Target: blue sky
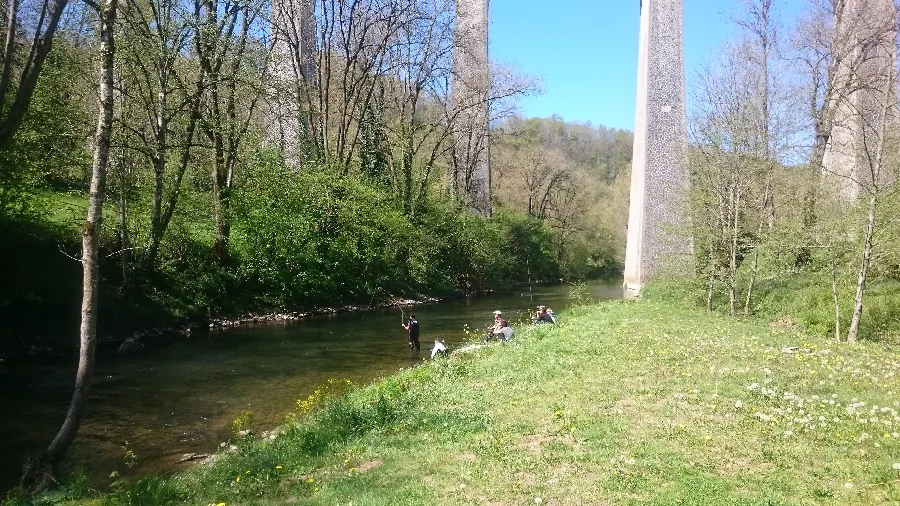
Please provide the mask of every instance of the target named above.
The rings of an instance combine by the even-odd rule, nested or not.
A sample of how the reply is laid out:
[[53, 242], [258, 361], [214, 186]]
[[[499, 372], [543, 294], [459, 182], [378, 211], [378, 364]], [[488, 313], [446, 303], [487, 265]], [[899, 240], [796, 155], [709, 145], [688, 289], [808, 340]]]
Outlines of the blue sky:
[[[542, 78], [545, 94], [522, 101], [522, 113], [527, 117], [545, 117], [555, 113], [572, 122], [584, 122], [632, 130], [634, 125], [639, 19], [639, 0], [490, 0], [490, 50], [492, 58], [517, 66], [523, 73]], [[703, 60], [732, 35], [734, 28], [725, 20], [738, 8], [739, 0], [684, 0], [684, 34], [686, 75], [688, 84]], [[775, 0], [781, 13], [797, 8], [804, 0]]]

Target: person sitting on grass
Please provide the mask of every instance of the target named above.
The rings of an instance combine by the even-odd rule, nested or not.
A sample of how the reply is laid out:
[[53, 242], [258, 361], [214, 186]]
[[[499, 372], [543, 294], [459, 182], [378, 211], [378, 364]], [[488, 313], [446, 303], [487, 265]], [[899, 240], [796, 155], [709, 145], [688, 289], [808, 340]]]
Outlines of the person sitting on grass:
[[555, 315], [552, 309], [548, 307], [547, 306], [546, 310], [552, 323], [555, 324], [557, 323]]
[[488, 328], [487, 340], [494, 338], [505, 341], [509, 341], [513, 334], [513, 330], [510, 326], [508, 322], [503, 316], [501, 311], [494, 311], [494, 324]]
[[533, 323], [538, 324], [543, 323], [547, 323], [554, 324], [555, 320], [551, 314], [545, 306], [538, 306], [535, 318], [533, 319]]

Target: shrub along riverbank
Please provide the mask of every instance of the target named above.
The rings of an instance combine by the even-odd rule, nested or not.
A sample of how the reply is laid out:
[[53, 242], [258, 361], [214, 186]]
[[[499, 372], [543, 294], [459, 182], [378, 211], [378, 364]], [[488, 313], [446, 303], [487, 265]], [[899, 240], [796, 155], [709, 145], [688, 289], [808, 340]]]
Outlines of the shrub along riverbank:
[[[614, 302], [574, 309], [562, 316], [560, 325], [520, 328], [511, 344], [493, 346], [409, 369], [330, 401], [320, 394], [298, 403], [298, 414], [275, 439], [236, 438], [236, 449], [172, 477], [129, 480], [98, 496], [81, 482], [58, 491], [59, 504], [384, 504], [766, 504], [889, 504], [900, 500], [900, 366], [894, 348], [880, 343], [843, 344], [784, 328], [730, 318], [663, 301], [646, 300], [641, 302]], [[8, 498], [6, 506], [27, 502]]]

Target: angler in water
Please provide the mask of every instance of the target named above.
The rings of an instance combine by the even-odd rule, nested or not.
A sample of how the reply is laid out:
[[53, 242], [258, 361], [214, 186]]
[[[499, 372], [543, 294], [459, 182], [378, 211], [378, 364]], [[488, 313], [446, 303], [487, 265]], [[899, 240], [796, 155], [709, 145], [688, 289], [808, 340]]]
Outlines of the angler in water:
[[420, 334], [419, 324], [413, 312], [408, 315], [408, 322], [401, 325], [408, 333], [408, 345], [410, 349], [416, 348], [417, 352], [420, 348], [419, 334]]

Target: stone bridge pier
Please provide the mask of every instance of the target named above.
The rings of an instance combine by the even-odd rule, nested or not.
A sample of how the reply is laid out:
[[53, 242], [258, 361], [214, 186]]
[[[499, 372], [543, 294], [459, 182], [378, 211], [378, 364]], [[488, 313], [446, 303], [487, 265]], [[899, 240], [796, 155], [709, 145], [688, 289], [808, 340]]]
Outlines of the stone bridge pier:
[[685, 158], [687, 145], [686, 136], [685, 87], [683, 48], [683, 0], [641, 0], [640, 5], [640, 26], [636, 113], [624, 281], [625, 286], [630, 295], [637, 295], [647, 280], [663, 275], [690, 274], [692, 243], [686, 207], [689, 181]]

